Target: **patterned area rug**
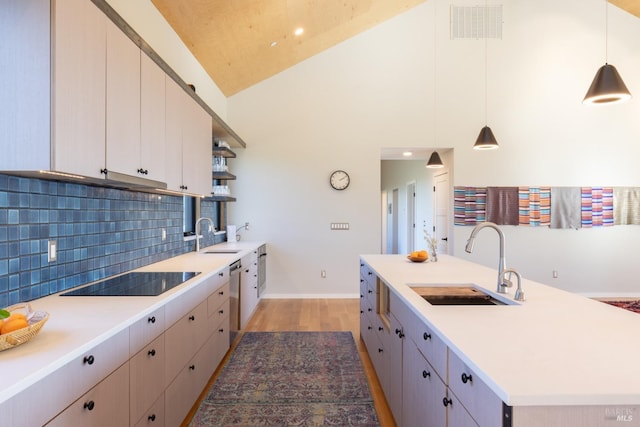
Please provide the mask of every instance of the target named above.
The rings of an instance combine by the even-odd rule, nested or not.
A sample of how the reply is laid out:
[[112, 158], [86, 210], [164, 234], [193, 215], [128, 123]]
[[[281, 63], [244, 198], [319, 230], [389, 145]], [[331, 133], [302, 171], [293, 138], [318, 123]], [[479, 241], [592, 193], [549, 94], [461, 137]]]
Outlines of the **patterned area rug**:
[[632, 311], [638, 313], [640, 313], [640, 300], [634, 300], [632, 301], [602, 301], [602, 302]]
[[244, 335], [198, 410], [190, 425], [198, 426], [379, 426], [367, 380], [352, 334], [348, 332], [248, 332]]

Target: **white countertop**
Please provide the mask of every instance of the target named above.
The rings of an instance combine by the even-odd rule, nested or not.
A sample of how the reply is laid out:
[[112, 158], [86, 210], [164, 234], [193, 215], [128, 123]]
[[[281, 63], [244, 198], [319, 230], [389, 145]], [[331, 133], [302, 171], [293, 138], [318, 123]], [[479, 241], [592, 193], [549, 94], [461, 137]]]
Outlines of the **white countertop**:
[[[38, 335], [29, 342], [17, 347], [0, 352], [1, 381], [0, 390], [0, 403], [4, 402], [75, 358], [80, 356], [98, 344], [131, 325], [160, 306], [182, 294], [192, 285], [220, 271], [236, 260], [256, 249], [264, 242], [237, 242], [220, 244], [201, 249], [200, 253], [192, 252], [140, 268], [133, 271], [196, 271], [201, 273], [190, 280], [158, 296], [152, 297], [139, 296], [125, 297], [85, 296], [61, 297], [58, 293], [29, 302], [33, 309], [49, 312], [50, 317]], [[239, 253], [225, 254], [207, 254], [203, 252], [213, 249], [238, 249]]]
[[[522, 278], [526, 300], [520, 305], [490, 306], [433, 306], [419, 296], [406, 285], [415, 283], [436, 284], [476, 284], [495, 293], [497, 282], [497, 271], [462, 259], [441, 255], [438, 262], [412, 263], [401, 255], [363, 255], [362, 259], [430, 326], [437, 331], [446, 344], [472, 368], [506, 404], [513, 406], [606, 405], [640, 405], [640, 315], [635, 313]], [[508, 297], [512, 300], [515, 289], [511, 288]]]

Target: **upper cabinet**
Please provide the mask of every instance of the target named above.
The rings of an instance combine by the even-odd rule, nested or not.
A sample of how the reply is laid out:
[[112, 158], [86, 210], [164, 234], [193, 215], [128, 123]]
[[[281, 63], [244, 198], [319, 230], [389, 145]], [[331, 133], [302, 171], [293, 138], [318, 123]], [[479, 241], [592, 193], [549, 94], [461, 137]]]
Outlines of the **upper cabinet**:
[[4, 98], [0, 110], [0, 172], [37, 176], [53, 172], [57, 179], [74, 179], [132, 188], [162, 188], [207, 196], [211, 194], [211, 149], [213, 137], [229, 139], [244, 147], [244, 142], [207, 106], [186, 85], [103, 0], [7, 0], [0, 15], [0, 57], [3, 61], [0, 71], [0, 88]]
[[90, 2], [80, 0], [51, 2], [54, 8], [53, 33], [51, 44], [53, 51], [53, 87], [51, 91], [53, 99], [53, 114], [51, 164], [41, 169], [72, 173], [88, 177], [101, 178], [101, 169], [105, 168], [106, 78], [106, 57], [105, 52], [108, 18]]

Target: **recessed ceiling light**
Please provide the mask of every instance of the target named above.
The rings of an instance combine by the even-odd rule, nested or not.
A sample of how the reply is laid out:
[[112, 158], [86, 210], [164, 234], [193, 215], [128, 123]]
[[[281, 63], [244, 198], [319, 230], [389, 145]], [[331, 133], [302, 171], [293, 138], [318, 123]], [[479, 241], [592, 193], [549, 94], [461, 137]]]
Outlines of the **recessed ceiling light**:
[[413, 155], [414, 154], [410, 151], [406, 151], [402, 153], [404, 155], [402, 156], [409, 157]]
[[297, 36], [299, 36], [303, 34], [304, 32], [304, 28], [300, 27], [298, 28], [294, 31], [294, 35]]
[[273, 41], [270, 43], [270, 47], [274, 47], [277, 46], [278, 42], [277, 41]]

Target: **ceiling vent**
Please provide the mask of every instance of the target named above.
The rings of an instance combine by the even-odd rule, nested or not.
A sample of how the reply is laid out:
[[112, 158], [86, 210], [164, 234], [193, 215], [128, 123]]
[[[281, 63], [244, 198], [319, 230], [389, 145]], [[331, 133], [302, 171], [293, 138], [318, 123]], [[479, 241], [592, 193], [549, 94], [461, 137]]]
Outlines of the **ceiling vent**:
[[450, 36], [451, 40], [460, 39], [483, 39], [485, 38], [502, 39], [502, 5], [482, 6], [459, 6], [451, 5], [450, 14]]

